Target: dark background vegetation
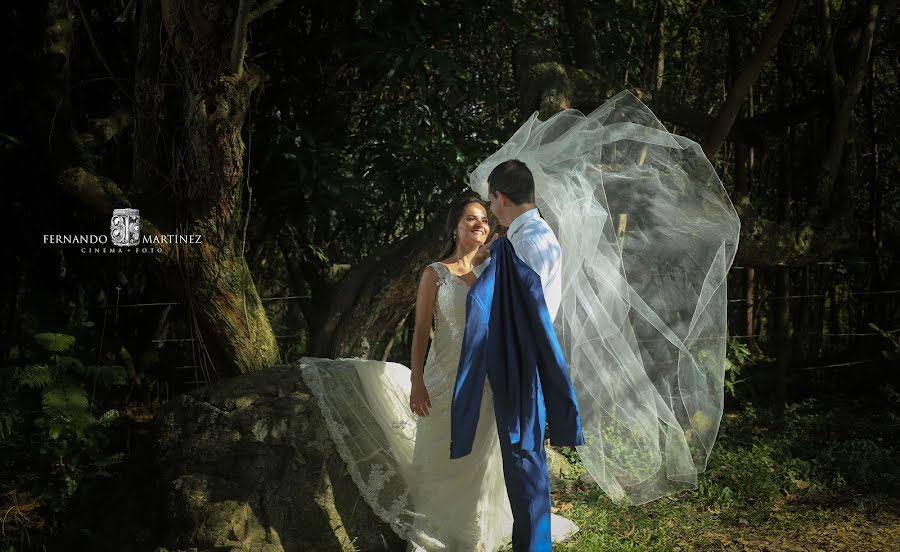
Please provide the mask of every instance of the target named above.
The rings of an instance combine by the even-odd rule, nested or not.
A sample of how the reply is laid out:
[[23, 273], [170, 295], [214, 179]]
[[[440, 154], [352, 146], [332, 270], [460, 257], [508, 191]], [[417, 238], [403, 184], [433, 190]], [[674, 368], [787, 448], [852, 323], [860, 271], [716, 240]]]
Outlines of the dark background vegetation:
[[[742, 218], [741, 244], [729, 280], [729, 359], [725, 424], [702, 497], [708, 512], [739, 504], [767, 519], [775, 501], [803, 494], [809, 501], [897, 493], [898, 367], [900, 336], [899, 118], [900, 11], [892, 0], [610, 0], [309, 2], [182, 0], [53, 0], [4, 4], [1, 146], [4, 188], [0, 349], [0, 515], [5, 514], [0, 549], [26, 550], [73, 530], [73, 511], [99, 489], [114, 488], [118, 471], [134, 457], [148, 419], [173, 395], [216, 381], [302, 356], [362, 356], [408, 362], [415, 286], [422, 266], [435, 259], [441, 245], [438, 235], [449, 199], [466, 188], [466, 175], [537, 109], [544, 118], [566, 107], [588, 112], [624, 87], [638, 95], [671, 131], [696, 139], [710, 156]], [[140, 208], [143, 234], [202, 234], [205, 246], [164, 245], [159, 253], [81, 253], [81, 246], [44, 243], [49, 234], [107, 234], [112, 208]]]

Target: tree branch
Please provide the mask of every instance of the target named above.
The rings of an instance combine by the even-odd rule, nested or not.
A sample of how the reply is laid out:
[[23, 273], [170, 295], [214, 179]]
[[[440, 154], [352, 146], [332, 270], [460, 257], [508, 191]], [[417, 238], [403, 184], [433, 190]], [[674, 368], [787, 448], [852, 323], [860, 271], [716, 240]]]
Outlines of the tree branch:
[[230, 72], [238, 77], [242, 76], [243, 70], [243, 62], [247, 44], [246, 39], [248, 26], [250, 15], [250, 0], [240, 0], [237, 16], [235, 17], [234, 34], [230, 64]]
[[725, 102], [710, 129], [702, 147], [707, 157], [711, 159], [724, 142], [745, 99], [750, 87], [757, 78], [767, 60], [776, 47], [781, 36], [789, 22], [798, 2], [794, 0], [781, 0], [764, 35], [759, 48], [732, 85]]
[[79, 134], [81, 145], [86, 147], [91, 148], [104, 144], [119, 134], [129, 126], [132, 122], [132, 115], [130, 110], [119, 108], [109, 115], [108, 117], [90, 120], [89, 125], [90, 130]]
[[[132, 207], [130, 200], [112, 180], [95, 174], [82, 167], [73, 167], [62, 172], [59, 181], [61, 188], [80, 200], [95, 213], [102, 216], [109, 216], [115, 208], [125, 208]], [[160, 235], [161, 233], [150, 221], [142, 216], [141, 221], [141, 232], [145, 235]], [[153, 245], [163, 250], [162, 259], [168, 259], [171, 245], [162, 241]]]
[[251, 12], [249, 16], [248, 24], [251, 23], [268, 12], [275, 8], [282, 3], [283, 0], [269, 0], [263, 4], [256, 9]]

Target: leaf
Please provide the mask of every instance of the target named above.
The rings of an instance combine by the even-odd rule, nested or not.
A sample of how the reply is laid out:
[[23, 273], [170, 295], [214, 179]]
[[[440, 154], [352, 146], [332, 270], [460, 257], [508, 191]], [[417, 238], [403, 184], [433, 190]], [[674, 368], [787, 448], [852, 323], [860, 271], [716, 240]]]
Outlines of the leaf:
[[56, 333], [40, 333], [34, 335], [34, 339], [37, 344], [46, 350], [52, 352], [63, 352], [68, 350], [75, 342], [75, 338], [69, 335]]
[[118, 410], [114, 409], [110, 409], [101, 416], [98, 421], [101, 425], [107, 426], [113, 421], [119, 418], [119, 414]]
[[53, 387], [46, 389], [42, 396], [43, 412], [49, 416], [70, 416], [86, 411], [88, 407], [88, 403], [86, 391], [73, 380], [69, 379]]
[[14, 377], [20, 385], [34, 389], [41, 389], [49, 385], [52, 380], [52, 375], [48, 366], [43, 364], [39, 364], [17, 369]]

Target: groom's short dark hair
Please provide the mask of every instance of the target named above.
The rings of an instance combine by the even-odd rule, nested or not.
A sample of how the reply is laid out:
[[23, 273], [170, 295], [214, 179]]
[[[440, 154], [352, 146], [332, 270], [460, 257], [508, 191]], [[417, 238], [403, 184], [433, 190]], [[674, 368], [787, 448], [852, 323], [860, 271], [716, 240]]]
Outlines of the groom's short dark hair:
[[489, 193], [494, 194], [498, 191], [504, 193], [514, 204], [535, 203], [534, 181], [532, 173], [524, 162], [515, 159], [511, 159], [499, 164], [493, 169], [488, 178]]

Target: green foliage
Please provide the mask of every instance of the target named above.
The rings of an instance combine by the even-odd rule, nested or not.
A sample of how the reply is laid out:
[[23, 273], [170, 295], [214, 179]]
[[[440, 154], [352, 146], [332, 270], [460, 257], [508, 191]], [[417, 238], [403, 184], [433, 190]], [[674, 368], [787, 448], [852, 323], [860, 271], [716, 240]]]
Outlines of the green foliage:
[[39, 346], [48, 351], [53, 352], [64, 352], [70, 349], [75, 342], [75, 338], [69, 335], [54, 333], [41, 333], [34, 336], [34, 340]]
[[26, 387], [40, 389], [49, 385], [52, 379], [50, 369], [47, 365], [41, 364], [37, 364], [18, 369], [17, 373], [15, 377], [19, 384]]
[[735, 338], [731, 338], [728, 343], [728, 349], [726, 353], [725, 366], [725, 385], [728, 392], [732, 397], [736, 397], [735, 386], [739, 383], [744, 382], [748, 378], [739, 378], [743, 370], [751, 361], [751, 352], [748, 346]]
[[107, 467], [122, 460], [122, 453], [110, 451], [111, 437], [119, 411], [113, 409], [107, 410], [98, 417], [94, 415], [93, 391], [99, 386], [110, 388], [124, 385], [127, 379], [124, 367], [117, 365], [85, 365], [77, 357], [66, 355], [74, 349], [76, 341], [73, 336], [55, 333], [39, 333], [34, 336], [35, 349], [23, 352], [22, 365], [5, 371], [7, 378], [2, 383], [3, 392], [0, 407], [0, 447], [6, 468], [13, 468], [12, 462], [27, 462], [34, 471], [45, 472], [41, 496], [43, 504], [60, 512], [85, 478], [109, 475]]
[[[850, 490], [889, 493], [900, 489], [900, 470], [894, 458], [895, 454], [888, 444], [896, 435], [897, 428], [873, 431], [864, 419], [849, 421], [840, 413], [822, 409], [818, 401], [810, 399], [788, 407], [784, 427], [779, 430], [765, 426], [774, 418], [770, 412], [760, 417], [753, 406], [745, 403], [743, 413], [724, 417], [717, 448], [711, 457], [707, 472], [701, 479], [697, 495], [704, 507], [721, 512], [740, 507], [745, 514], [760, 520], [766, 519], [779, 502], [786, 500], [823, 500], [844, 494]], [[873, 436], [864, 438], [851, 436], [862, 434]]]
[[[895, 514], [879, 520], [892, 507], [900, 470], [894, 458], [900, 425], [882, 423], [883, 418], [895, 419], [894, 406], [879, 405], [873, 413], [863, 403], [830, 403], [828, 409], [818, 400], [810, 399], [788, 406], [783, 427], [774, 425], [775, 413], [744, 402], [739, 410], [726, 414], [706, 472], [700, 475], [698, 490], [679, 493], [638, 507], [621, 507], [613, 504], [599, 489], [573, 478], [553, 490], [553, 507], [580, 526], [580, 532], [560, 549], [575, 550], [657, 550], [836, 549], [848, 547], [869, 550], [893, 549], [880, 542], [892, 540], [887, 533], [881, 540], [874, 535], [897, 518]], [[845, 530], [872, 519], [876, 532]], [[832, 541], [822, 541], [822, 526], [827, 523]], [[750, 546], [750, 536], [757, 538], [760, 546]]]

